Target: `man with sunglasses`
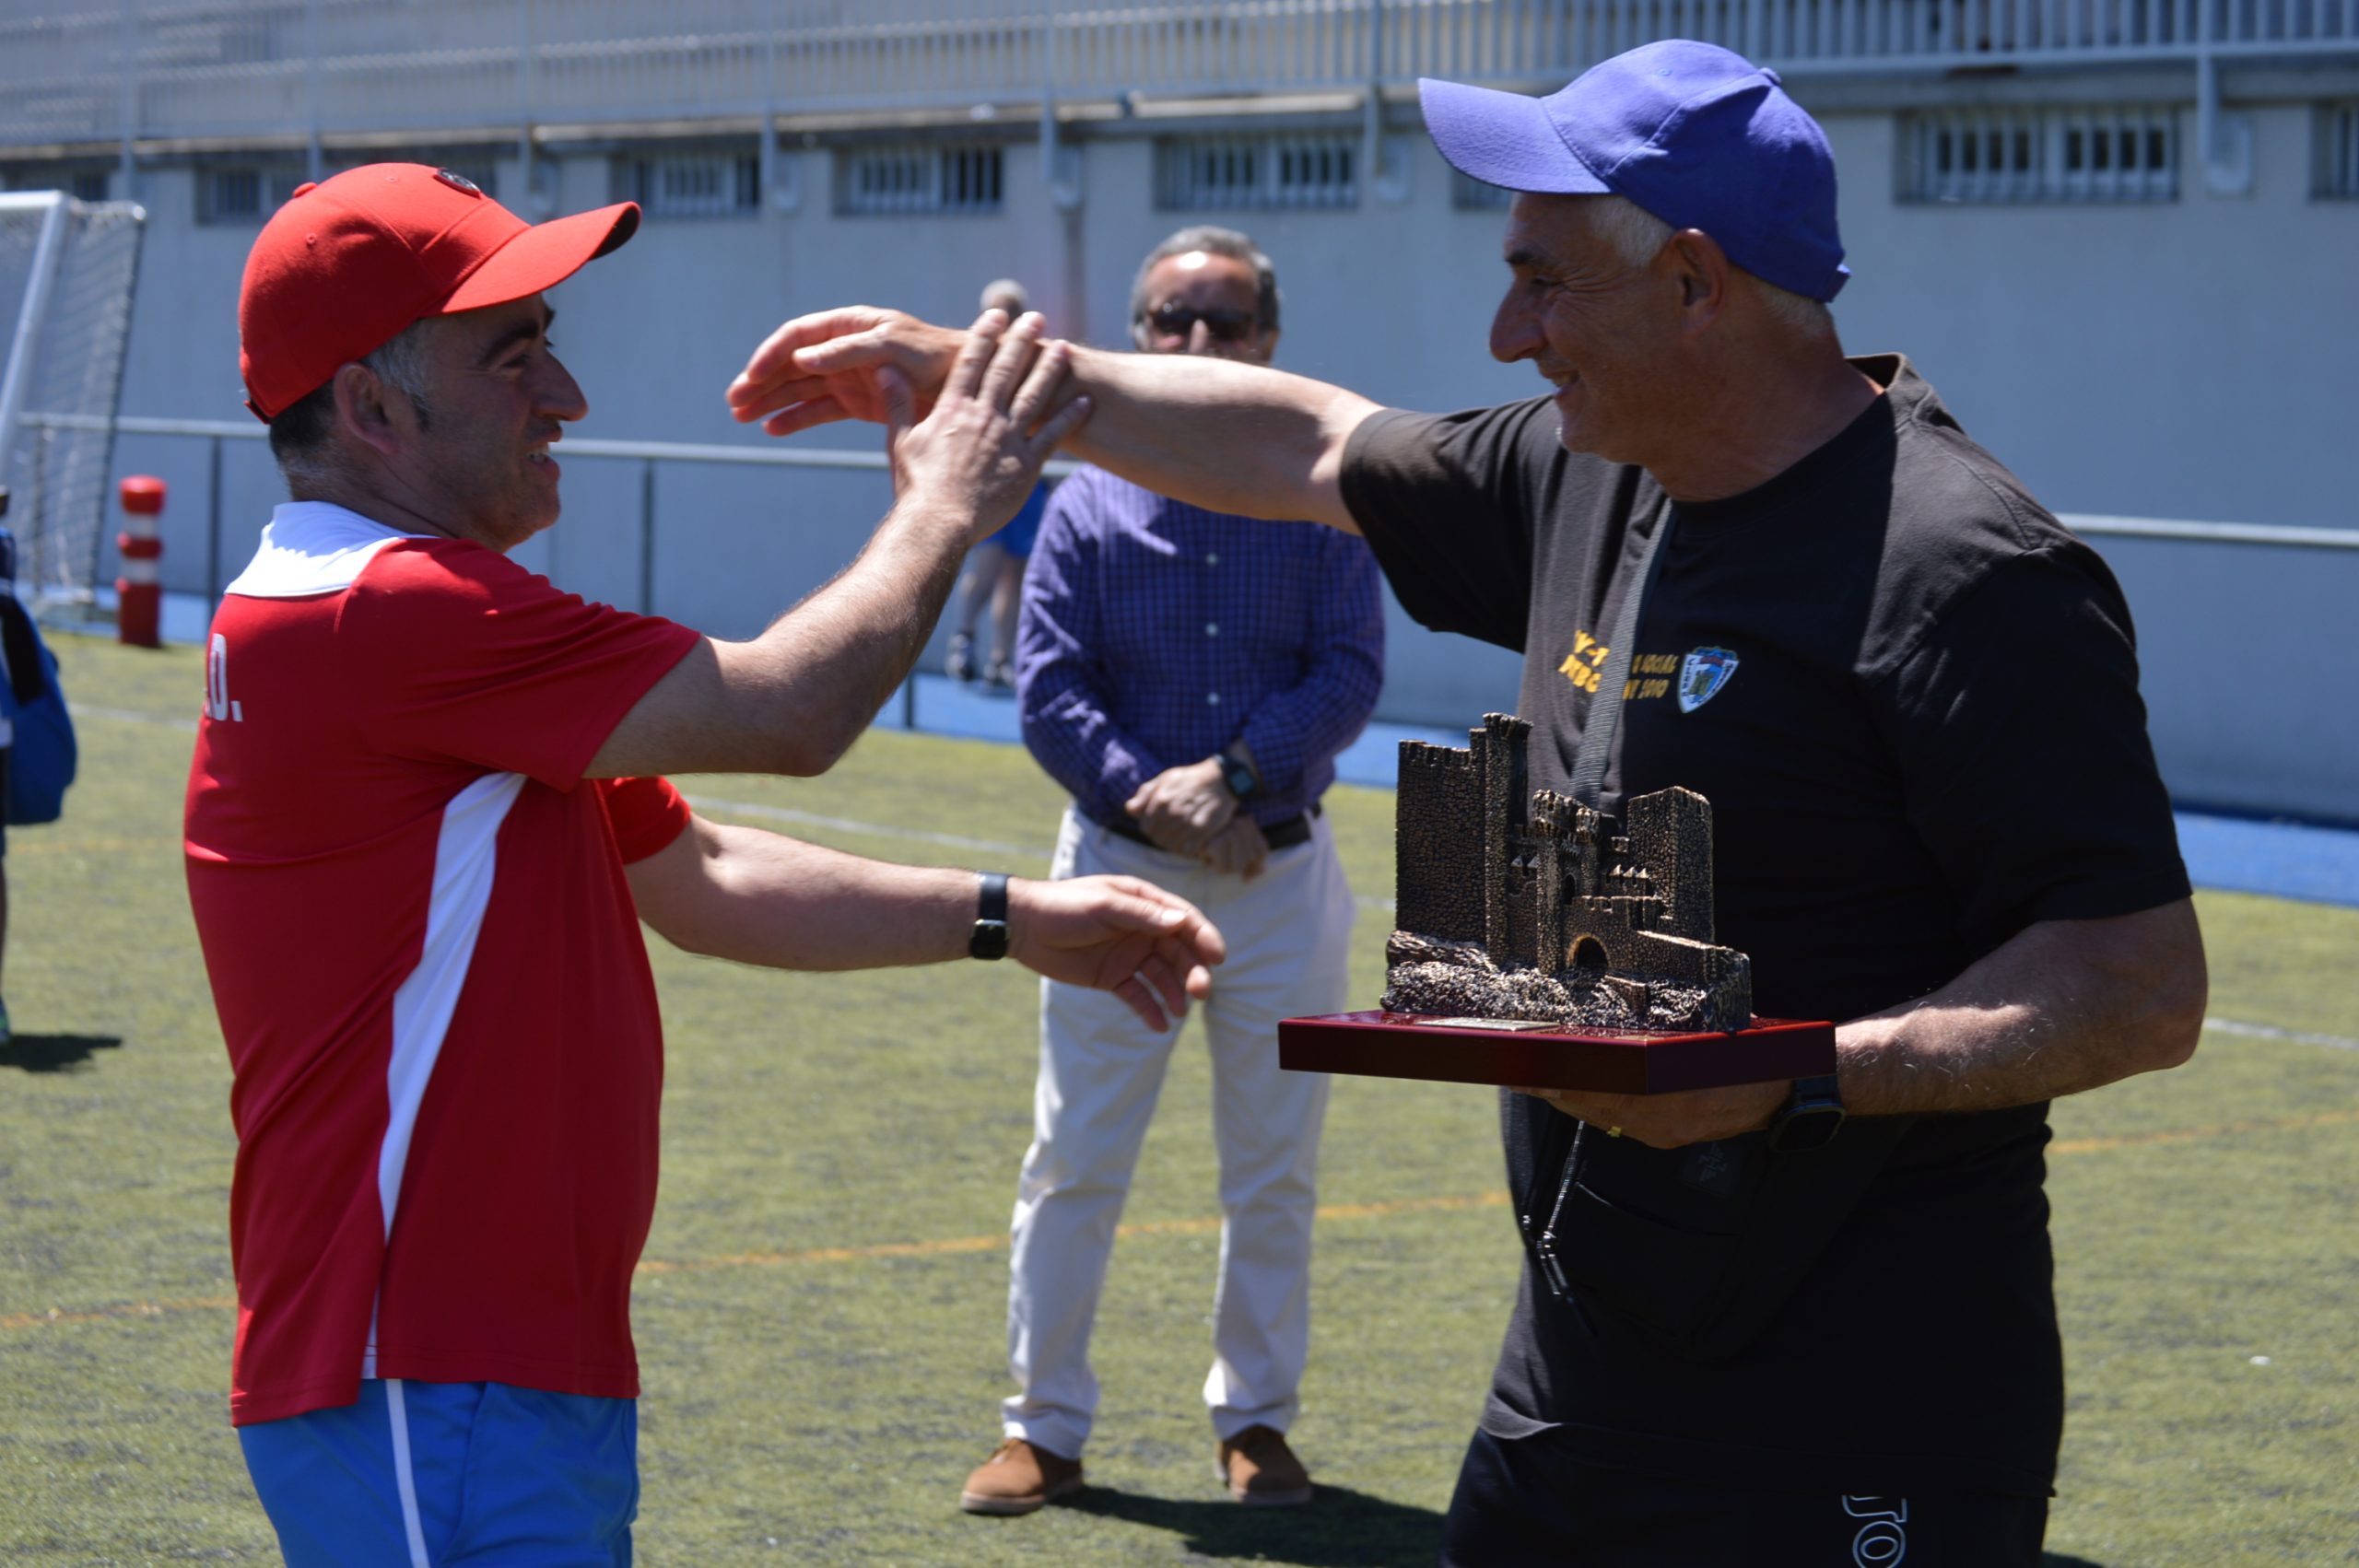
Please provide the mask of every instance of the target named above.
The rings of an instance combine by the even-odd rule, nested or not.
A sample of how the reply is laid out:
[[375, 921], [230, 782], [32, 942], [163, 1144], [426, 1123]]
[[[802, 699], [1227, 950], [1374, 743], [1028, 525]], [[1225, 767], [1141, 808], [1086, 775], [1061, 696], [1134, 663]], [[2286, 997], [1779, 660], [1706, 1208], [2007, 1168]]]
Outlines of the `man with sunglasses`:
[[[1027, 745], [1074, 800], [1061, 824], [1053, 876], [1123, 873], [1191, 898], [1221, 926], [1231, 946], [1220, 989], [1203, 1010], [1212, 1059], [1224, 1232], [1214, 1326], [1215, 1361], [1205, 1385], [1221, 1477], [1238, 1502], [1262, 1505], [1307, 1503], [1311, 1483], [1283, 1435], [1295, 1418], [1308, 1344], [1308, 1277], [1316, 1155], [1328, 1081], [1277, 1069], [1276, 1020], [1344, 1006], [1354, 903], [1319, 805], [1338, 753], [1365, 725], [1380, 684], [1382, 635], [1377, 568], [1363, 544], [1326, 529], [1282, 529], [1168, 499], [1102, 469], [1084, 467], [1051, 497], [1025, 580], [1017, 638], [1017, 699]], [[1087, 1344], [1116, 1225], [1173, 1044], [1078, 987], [1044, 983], [1035, 1136], [1022, 1170], [1013, 1225], [1009, 1364], [1019, 1390], [1003, 1404], [1003, 1440], [961, 1491], [968, 1512], [1024, 1515], [1076, 1488], [1097, 1396]], [[1242, 233], [1203, 226], [1176, 232], [1145, 258], [1133, 288], [1133, 337], [1144, 354], [1266, 365], [1278, 340], [1278, 290], [1272, 264]]]
[[[1672, 784], [1700, 790], [1715, 805], [1718, 940], [1750, 953], [1763, 1014], [1840, 1019], [1834, 1080], [1640, 1097], [1558, 1094], [1505, 1097], [1501, 1116], [1525, 1260], [1520, 1293], [1445, 1528], [1445, 1562], [1471, 1565], [2036, 1568], [2061, 1428], [2062, 1371], [2042, 1187], [2048, 1100], [2182, 1061], [2195, 1049], [2206, 993], [2202, 947], [2144, 723], [2127, 607], [2105, 564], [2038, 506], [1900, 355], [1846, 357], [1826, 304], [1845, 283], [1832, 157], [1822, 131], [1770, 73], [1711, 44], [1667, 40], [1606, 61], [1544, 100], [1431, 80], [1421, 87], [1428, 133], [1460, 171], [1512, 190], [1491, 353], [1537, 369], [1545, 396], [1440, 417], [1383, 409], [1342, 389], [1238, 366], [1177, 377], [1151, 361], [1078, 353], [1074, 375], [1097, 409], [1076, 450], [1133, 479], [1202, 505], [1316, 521], [1366, 536], [1412, 615], [1520, 650], [1532, 785], [1567, 790], [1583, 731], [1618, 713], [1600, 795], [1606, 806]], [[952, 339], [905, 318], [857, 309], [790, 322], [732, 390], [741, 414], [779, 432], [873, 410], [881, 365], [931, 385]]]

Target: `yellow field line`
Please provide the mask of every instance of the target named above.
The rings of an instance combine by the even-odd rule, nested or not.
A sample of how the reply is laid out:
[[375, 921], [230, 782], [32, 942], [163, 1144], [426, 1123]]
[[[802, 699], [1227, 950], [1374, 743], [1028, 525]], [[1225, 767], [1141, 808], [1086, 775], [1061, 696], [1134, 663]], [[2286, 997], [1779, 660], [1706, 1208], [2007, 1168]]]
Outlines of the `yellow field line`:
[[8, 853], [11, 858], [31, 855], [49, 855], [129, 850], [170, 850], [176, 852], [182, 848], [181, 841], [158, 837], [147, 838], [104, 838], [52, 840], [25, 837], [9, 845]]
[[2107, 1152], [2115, 1149], [2177, 1144], [2219, 1137], [2359, 1123], [2359, 1107], [2285, 1117], [2240, 1121], [2201, 1129], [2168, 1129], [2142, 1133], [2061, 1140], [2049, 1143], [2048, 1153], [2055, 1155]]
[[[643, 1275], [682, 1274], [735, 1268], [848, 1262], [886, 1258], [935, 1257], [995, 1251], [1009, 1245], [1004, 1234], [986, 1235], [736, 1255], [687, 1260], [642, 1259], [637, 1270]], [[1449, 1211], [1507, 1205], [1507, 1193], [1491, 1192], [1470, 1197], [1458, 1196], [1324, 1206], [1316, 1211], [1317, 1221], [1329, 1222], [1372, 1218], [1404, 1212]], [[1218, 1230], [1223, 1221], [1215, 1215], [1131, 1223], [1119, 1226], [1118, 1236], [1211, 1234]]]
[[[637, 1269], [641, 1275], [689, 1274], [743, 1268], [854, 1262], [901, 1258], [927, 1258], [989, 1252], [1007, 1246], [1008, 1237], [1003, 1235], [742, 1254], [682, 1260], [643, 1259]], [[128, 1304], [92, 1309], [0, 1315], [0, 1331], [236, 1308], [235, 1298], [211, 1297]], [[1316, 1211], [1319, 1221], [1332, 1222], [1379, 1218], [1399, 1213], [1461, 1211], [1506, 1206], [1506, 1193], [1491, 1192], [1470, 1197], [1455, 1196], [1323, 1206]], [[1216, 1216], [1128, 1223], [1118, 1228], [1120, 1236], [1214, 1234], [1222, 1223]]]
[[148, 1316], [160, 1316], [190, 1312], [234, 1310], [238, 1303], [231, 1297], [205, 1297], [129, 1304], [70, 1312], [53, 1308], [45, 1313], [29, 1313], [0, 1316], [0, 1331]]
[[[642, 1259], [637, 1272], [651, 1276], [682, 1275], [745, 1268], [768, 1268], [988, 1253], [1008, 1246], [1006, 1235], [986, 1235], [739, 1254], [681, 1260]], [[2054, 1141], [2048, 1148], [2050, 1154], [2071, 1155], [2206, 1141], [2216, 1138], [2359, 1123], [2359, 1106], [2285, 1117], [2238, 1121], [2209, 1127]], [[235, 1308], [235, 1298], [205, 1297], [128, 1304], [100, 1308], [0, 1315], [0, 1332]], [[1315, 1218], [1327, 1223], [1380, 1218], [1405, 1213], [1462, 1211], [1507, 1207], [1508, 1197], [1503, 1190], [1485, 1193], [1320, 1206]], [[1216, 1215], [1127, 1223], [1117, 1230], [1121, 1236], [1205, 1235], [1217, 1232], [1222, 1223]]]

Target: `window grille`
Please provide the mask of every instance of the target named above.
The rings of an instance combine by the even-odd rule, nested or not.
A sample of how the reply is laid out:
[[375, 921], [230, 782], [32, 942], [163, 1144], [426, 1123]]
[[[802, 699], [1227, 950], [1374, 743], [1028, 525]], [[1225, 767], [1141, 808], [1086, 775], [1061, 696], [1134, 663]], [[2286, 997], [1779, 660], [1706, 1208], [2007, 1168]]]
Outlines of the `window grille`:
[[202, 224], [259, 224], [288, 201], [306, 177], [300, 170], [248, 165], [224, 165], [201, 168], [196, 173], [197, 221]]
[[1503, 210], [1511, 205], [1516, 193], [1512, 190], [1481, 181], [1453, 169], [1451, 172], [1451, 200], [1453, 208], [1463, 211], [1487, 211]]
[[1906, 127], [1905, 194], [1912, 200], [1946, 203], [2175, 201], [2177, 194], [2178, 142], [2176, 111], [2166, 107], [2104, 107], [2082, 108], [1997, 108], [1954, 111], [1912, 116]]
[[837, 153], [837, 206], [839, 213], [856, 216], [917, 214], [967, 215], [994, 213], [1003, 207], [1004, 184], [1004, 149], [999, 145], [902, 146], [845, 148]]
[[696, 217], [724, 216], [755, 212], [759, 206], [760, 162], [757, 154], [719, 152], [627, 158], [616, 161], [615, 183], [616, 200], [636, 201], [650, 217]]
[[1357, 205], [1360, 138], [1353, 133], [1189, 136], [1160, 139], [1156, 146], [1157, 204], [1163, 210], [1345, 208]]
[[2320, 197], [2359, 199], [2359, 101], [2321, 106], [2318, 116], [2319, 131], [2317, 190]]

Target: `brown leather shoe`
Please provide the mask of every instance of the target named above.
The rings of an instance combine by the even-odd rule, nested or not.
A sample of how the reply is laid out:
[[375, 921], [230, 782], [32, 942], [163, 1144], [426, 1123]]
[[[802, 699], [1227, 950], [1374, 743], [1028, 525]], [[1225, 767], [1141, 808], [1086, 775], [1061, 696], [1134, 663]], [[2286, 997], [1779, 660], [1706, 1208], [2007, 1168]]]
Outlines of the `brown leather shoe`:
[[1306, 1469], [1290, 1449], [1283, 1434], [1271, 1427], [1257, 1424], [1219, 1444], [1217, 1458], [1218, 1476], [1236, 1501], [1250, 1505], [1286, 1506], [1310, 1502], [1313, 1490]]
[[1063, 1457], [1022, 1438], [1006, 1438], [988, 1459], [969, 1475], [960, 1496], [960, 1507], [968, 1513], [996, 1515], [1019, 1515], [1035, 1512], [1058, 1498], [1077, 1491], [1085, 1484], [1081, 1461]]

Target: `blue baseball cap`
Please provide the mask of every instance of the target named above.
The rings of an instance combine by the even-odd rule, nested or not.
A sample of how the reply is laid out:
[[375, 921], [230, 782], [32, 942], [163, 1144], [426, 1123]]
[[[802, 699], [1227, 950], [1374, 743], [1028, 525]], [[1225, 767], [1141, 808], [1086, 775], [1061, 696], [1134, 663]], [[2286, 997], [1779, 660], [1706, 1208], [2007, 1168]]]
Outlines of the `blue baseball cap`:
[[1837, 218], [1837, 182], [1832, 156], [1820, 125], [1783, 90], [1778, 75], [1720, 47], [1685, 39], [1644, 45], [1597, 64], [1544, 99], [1425, 77], [1418, 83], [1428, 132], [1445, 159], [1474, 180], [1520, 192], [1620, 195], [1673, 227], [1708, 233], [1734, 264], [1778, 287], [1821, 301], [1831, 300], [1848, 278]]

